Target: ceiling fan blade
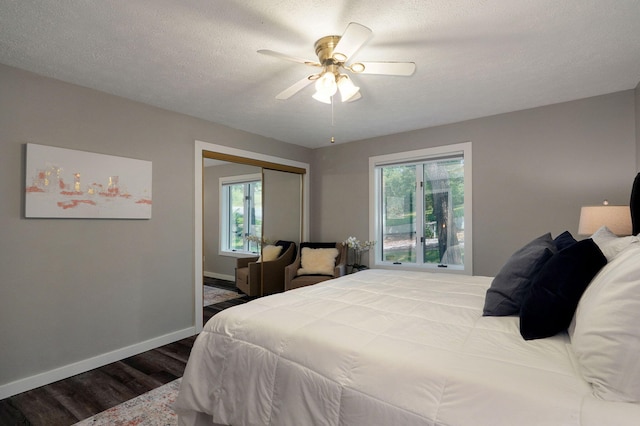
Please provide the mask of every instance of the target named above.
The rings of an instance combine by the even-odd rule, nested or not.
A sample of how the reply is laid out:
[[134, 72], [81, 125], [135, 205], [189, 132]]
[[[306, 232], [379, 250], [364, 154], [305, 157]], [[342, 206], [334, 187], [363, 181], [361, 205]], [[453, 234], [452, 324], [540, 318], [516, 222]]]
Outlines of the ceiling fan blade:
[[334, 58], [342, 62], [346, 61], [350, 58], [371, 38], [373, 34], [371, 29], [355, 22], [351, 22], [347, 27], [339, 42], [335, 47], [333, 53]]
[[283, 53], [265, 49], [257, 50], [258, 53], [290, 61], [312, 66], [321, 66], [321, 64], [316, 61], [313, 61], [295, 57], [287, 55]]
[[281, 92], [276, 96], [276, 99], [281, 100], [285, 100], [296, 94], [314, 81], [314, 77], [317, 77], [317, 74], [312, 74], [300, 80]]
[[[362, 71], [352, 70], [354, 72], [361, 74], [377, 74], [386, 75], [409, 76], [415, 72], [416, 66], [414, 62], [358, 62], [365, 67]], [[352, 65], [352, 67], [357, 69], [356, 64]]]

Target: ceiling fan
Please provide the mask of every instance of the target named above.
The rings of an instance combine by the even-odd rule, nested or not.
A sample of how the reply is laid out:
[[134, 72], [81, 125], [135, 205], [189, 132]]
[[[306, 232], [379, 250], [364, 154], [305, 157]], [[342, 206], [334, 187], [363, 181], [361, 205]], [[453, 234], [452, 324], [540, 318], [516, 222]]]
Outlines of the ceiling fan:
[[275, 99], [286, 100], [314, 82], [316, 91], [313, 98], [321, 102], [330, 104], [335, 93], [340, 92], [342, 102], [352, 102], [362, 97], [359, 89], [343, 71], [348, 71], [354, 74], [372, 74], [402, 76], [411, 76], [415, 71], [415, 62], [356, 62], [352, 60], [358, 50], [370, 40], [373, 34], [372, 30], [358, 23], [350, 22], [342, 36], [332, 35], [323, 37], [316, 41], [314, 46], [318, 61], [307, 60], [294, 57], [278, 52], [270, 50], [258, 50], [259, 53], [311, 66], [321, 68], [317, 73], [311, 74], [279, 93]]

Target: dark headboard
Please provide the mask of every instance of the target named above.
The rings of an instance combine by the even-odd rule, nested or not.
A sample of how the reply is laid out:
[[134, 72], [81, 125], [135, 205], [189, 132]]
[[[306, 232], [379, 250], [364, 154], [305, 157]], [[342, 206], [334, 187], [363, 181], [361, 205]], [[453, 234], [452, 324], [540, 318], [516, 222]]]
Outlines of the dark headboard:
[[632, 223], [632, 234], [637, 235], [640, 231], [640, 173], [638, 173], [635, 178], [633, 184], [630, 201], [630, 207]]

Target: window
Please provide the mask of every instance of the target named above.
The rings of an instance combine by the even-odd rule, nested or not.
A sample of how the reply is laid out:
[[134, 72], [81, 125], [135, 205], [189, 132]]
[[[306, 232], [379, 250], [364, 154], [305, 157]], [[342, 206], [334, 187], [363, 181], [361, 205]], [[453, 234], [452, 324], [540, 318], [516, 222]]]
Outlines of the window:
[[[260, 174], [246, 175], [220, 178], [220, 215], [221, 219], [220, 246], [222, 251], [248, 254], [259, 253], [260, 246], [258, 242], [262, 235], [262, 183]], [[255, 239], [250, 238], [246, 237], [255, 237]]]
[[373, 264], [378, 267], [388, 268], [419, 269], [472, 273], [471, 216], [471, 143], [454, 145], [370, 158], [370, 164], [372, 212], [370, 238], [379, 242], [375, 245]]

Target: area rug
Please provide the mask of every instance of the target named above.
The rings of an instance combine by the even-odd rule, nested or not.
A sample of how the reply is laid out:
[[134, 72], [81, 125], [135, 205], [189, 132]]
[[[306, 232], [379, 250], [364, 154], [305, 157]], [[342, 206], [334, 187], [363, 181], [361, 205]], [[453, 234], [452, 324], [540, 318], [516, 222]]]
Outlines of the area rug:
[[176, 400], [178, 394], [180, 383], [182, 379], [180, 378], [107, 410], [75, 424], [75, 426], [137, 426], [141, 425], [150, 426], [173, 426], [178, 424], [177, 415], [172, 407]]
[[204, 290], [203, 292], [204, 296], [203, 306], [207, 306], [218, 303], [237, 298], [242, 297], [242, 294], [240, 294], [235, 291], [226, 290], [218, 288], [204, 285], [206, 286], [203, 286]]

